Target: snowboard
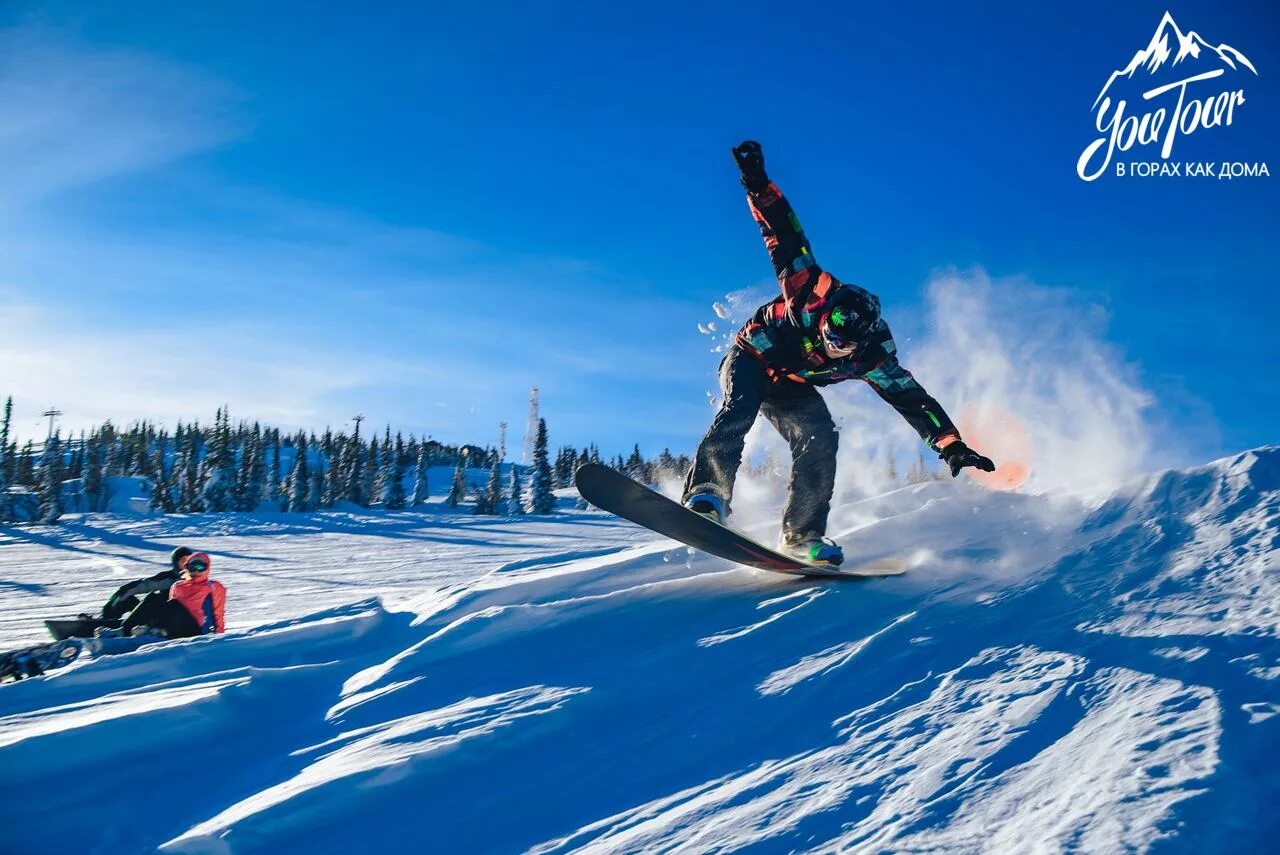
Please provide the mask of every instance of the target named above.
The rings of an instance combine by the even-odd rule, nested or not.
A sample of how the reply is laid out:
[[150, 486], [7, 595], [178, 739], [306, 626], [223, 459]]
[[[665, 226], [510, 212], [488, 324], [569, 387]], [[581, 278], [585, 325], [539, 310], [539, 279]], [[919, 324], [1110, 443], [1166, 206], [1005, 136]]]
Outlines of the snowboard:
[[[66, 666], [84, 656], [109, 656], [130, 653], [141, 647], [171, 640], [161, 635], [110, 635], [79, 637], [73, 636], [57, 641], [0, 654], [0, 680], [18, 680], [42, 675], [49, 670]], [[79, 621], [67, 621], [75, 625]]]
[[906, 573], [906, 562], [899, 558], [888, 558], [853, 567], [843, 568], [805, 562], [763, 545], [741, 533], [692, 511], [609, 467], [589, 462], [576, 470], [574, 479], [581, 496], [592, 505], [699, 550], [737, 563], [778, 573], [831, 578], [861, 578]]
[[93, 638], [98, 627], [115, 627], [119, 625], [120, 621], [110, 621], [99, 618], [88, 617], [82, 618], [57, 620], [53, 619], [44, 621], [46, 627], [52, 637], [56, 640], [62, 640], [70, 638]]
[[48, 670], [65, 666], [74, 661], [84, 651], [86, 644], [84, 639], [71, 638], [48, 644], [0, 654], [0, 680], [18, 680], [42, 675]]

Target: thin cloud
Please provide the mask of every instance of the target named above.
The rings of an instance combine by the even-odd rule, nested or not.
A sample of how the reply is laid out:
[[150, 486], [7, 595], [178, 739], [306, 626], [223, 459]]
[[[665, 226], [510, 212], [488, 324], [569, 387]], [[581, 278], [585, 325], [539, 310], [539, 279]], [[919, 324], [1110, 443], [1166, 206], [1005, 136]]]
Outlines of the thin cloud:
[[236, 95], [229, 86], [173, 63], [128, 50], [106, 50], [79, 44], [60, 33], [37, 27], [20, 27], [0, 32], [0, 212], [11, 212], [72, 188], [166, 163], [233, 139], [247, 128], [236, 108]]
[[[377, 422], [453, 440], [481, 441], [502, 420], [522, 425], [529, 386], [540, 385], [549, 401], [562, 397], [568, 422], [583, 397], [628, 400], [689, 376], [689, 354], [703, 355], [694, 336], [682, 355], [674, 334], [694, 307], [658, 295], [588, 260], [554, 254], [514, 253], [476, 240], [239, 182], [187, 162], [192, 155], [235, 140], [247, 126], [233, 89], [190, 69], [148, 55], [85, 45], [58, 33], [30, 28], [0, 32], [0, 179], [6, 183], [0, 209], [0, 395], [13, 394], [20, 412], [60, 407], [65, 428], [75, 431], [103, 421], [208, 419], [217, 407], [229, 403], [235, 416], [306, 429], [343, 424], [357, 408]], [[599, 415], [586, 420], [562, 441], [601, 440]], [[88, 185], [109, 180], [130, 200], [129, 217], [120, 217], [113, 196]]]
[[394, 382], [408, 391], [442, 380], [443, 372], [425, 370], [422, 365], [365, 354], [336, 351], [317, 353], [272, 338], [269, 331], [255, 327], [206, 329], [196, 323], [167, 330], [110, 327], [97, 330], [68, 325], [68, 319], [36, 306], [0, 301], [0, 373], [5, 391], [26, 409], [55, 405], [64, 412], [63, 423], [74, 430], [109, 419], [121, 423], [140, 418], [168, 424], [206, 417], [227, 402], [244, 416], [286, 426], [317, 426], [346, 419], [346, 409], [336, 405], [336, 399], [376, 383]]

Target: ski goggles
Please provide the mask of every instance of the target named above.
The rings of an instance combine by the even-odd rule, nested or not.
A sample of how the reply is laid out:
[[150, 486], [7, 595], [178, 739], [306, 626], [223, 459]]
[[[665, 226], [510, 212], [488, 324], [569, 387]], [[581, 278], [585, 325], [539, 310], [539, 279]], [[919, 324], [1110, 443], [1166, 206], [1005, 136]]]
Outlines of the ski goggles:
[[210, 564], [207, 557], [197, 556], [191, 556], [183, 563], [183, 569], [192, 574], [204, 573], [209, 570]]
[[824, 323], [820, 330], [824, 343], [832, 350], [852, 353], [857, 347], [858, 342], [855, 340], [850, 340], [840, 335], [831, 328], [830, 324]]
[[853, 352], [866, 339], [871, 332], [873, 324], [870, 318], [842, 307], [836, 307], [821, 320], [820, 331], [827, 345], [836, 350]]

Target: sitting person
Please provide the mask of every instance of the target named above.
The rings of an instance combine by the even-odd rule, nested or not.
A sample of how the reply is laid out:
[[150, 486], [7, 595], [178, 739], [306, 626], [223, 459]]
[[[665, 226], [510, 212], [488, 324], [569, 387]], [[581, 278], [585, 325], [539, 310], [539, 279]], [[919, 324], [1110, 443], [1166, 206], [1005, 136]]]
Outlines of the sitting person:
[[171, 586], [181, 578], [180, 561], [193, 554], [193, 550], [185, 546], [179, 546], [170, 553], [170, 568], [155, 575], [142, 579], [135, 580], [120, 587], [108, 600], [101, 611], [101, 617], [104, 622], [117, 621], [137, 607], [143, 597], [154, 592], [167, 592]]
[[[117, 633], [124, 636], [139, 636], [146, 635], [170, 638], [183, 638], [226, 631], [224, 621], [226, 590], [221, 583], [208, 578], [212, 562], [206, 553], [194, 552], [179, 560], [180, 579], [171, 585], [167, 591], [152, 591], [124, 619]], [[116, 630], [103, 630], [100, 634], [116, 634]]]
[[[59, 641], [0, 654], [0, 681], [38, 676], [50, 669], [66, 666], [76, 659], [84, 649], [91, 649], [97, 655], [113, 655], [131, 652], [142, 646], [166, 639], [186, 638], [211, 633], [223, 633], [226, 591], [222, 583], [208, 579], [211, 563], [208, 554], [186, 550], [187, 554], [178, 559], [178, 579], [165, 590], [152, 590], [122, 619], [105, 620], [82, 615], [82, 625], [72, 636], [56, 635]], [[154, 582], [158, 577], [140, 582]], [[83, 638], [97, 639], [87, 643]]]
[[76, 620], [46, 622], [57, 639], [70, 637], [93, 638], [99, 629], [119, 629], [124, 617], [138, 607], [144, 597], [155, 592], [167, 593], [174, 583], [182, 578], [180, 562], [194, 552], [189, 547], [179, 546], [170, 553], [170, 567], [158, 574], [128, 582], [117, 589], [106, 602], [98, 616], [82, 612]]

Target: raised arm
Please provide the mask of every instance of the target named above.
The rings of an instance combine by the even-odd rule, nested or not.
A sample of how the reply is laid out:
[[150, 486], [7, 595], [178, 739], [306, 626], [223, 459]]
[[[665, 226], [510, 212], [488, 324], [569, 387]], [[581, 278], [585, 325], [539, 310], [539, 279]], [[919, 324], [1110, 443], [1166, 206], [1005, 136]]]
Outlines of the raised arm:
[[762, 150], [758, 142], [746, 141], [731, 150], [742, 174], [741, 181], [747, 192], [747, 200], [752, 215], [759, 227], [784, 296], [789, 303], [802, 295], [806, 289], [816, 282], [822, 271], [814, 258], [800, 223], [789, 203], [775, 184], [771, 182], [765, 172]]

